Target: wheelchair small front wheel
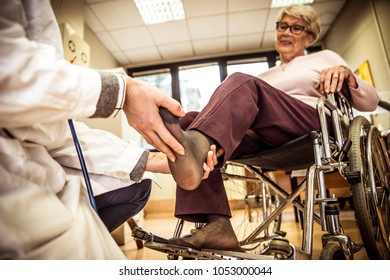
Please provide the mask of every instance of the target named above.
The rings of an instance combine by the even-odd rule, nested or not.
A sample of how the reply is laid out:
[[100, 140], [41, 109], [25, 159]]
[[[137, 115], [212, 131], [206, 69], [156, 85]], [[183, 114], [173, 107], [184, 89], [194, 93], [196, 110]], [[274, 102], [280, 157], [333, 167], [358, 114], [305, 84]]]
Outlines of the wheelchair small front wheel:
[[346, 257], [342, 249], [338, 244], [334, 243], [327, 243], [323, 248], [320, 255], [320, 260], [346, 260]]
[[287, 239], [281, 239], [277, 238], [270, 241], [267, 249], [266, 252], [267, 255], [272, 255], [277, 259], [291, 259], [294, 253], [294, 250]]

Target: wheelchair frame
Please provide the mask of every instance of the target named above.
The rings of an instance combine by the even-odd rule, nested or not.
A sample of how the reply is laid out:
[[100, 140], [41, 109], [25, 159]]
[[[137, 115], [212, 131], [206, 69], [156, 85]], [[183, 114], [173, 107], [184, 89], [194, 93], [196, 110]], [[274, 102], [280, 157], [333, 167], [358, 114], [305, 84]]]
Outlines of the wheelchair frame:
[[[354, 118], [352, 110], [347, 97], [349, 93], [344, 86], [343, 92], [333, 93], [319, 99], [317, 109], [321, 126], [321, 131], [310, 134], [314, 151], [314, 163], [307, 168], [306, 179], [294, 190], [289, 194], [267, 177], [263, 171], [278, 170], [278, 166], [271, 162], [262, 160], [262, 155], [233, 160], [226, 164], [240, 166], [252, 173], [261, 182], [266, 182], [272, 190], [284, 199], [280, 205], [249, 235], [239, 243], [243, 245], [253, 243], [263, 239], [258, 237], [284, 210], [287, 206], [292, 204], [304, 213], [303, 228], [302, 249], [298, 251], [308, 259], [312, 259], [313, 237], [313, 221], [319, 222], [323, 232], [329, 232], [321, 237], [323, 248], [320, 258], [326, 259], [333, 258], [345, 258], [354, 259], [353, 255], [367, 243], [366, 250], [370, 259], [390, 259], [390, 214], [389, 184], [390, 166], [388, 154], [383, 140], [377, 128], [372, 126], [364, 117], [359, 116]], [[343, 233], [339, 223], [338, 208], [333, 204], [338, 198], [327, 196], [324, 173], [338, 171], [352, 187], [355, 208], [359, 210], [358, 223], [362, 237], [363, 243], [358, 244], [352, 241], [349, 236]], [[326, 121], [326, 110], [330, 110], [334, 134], [334, 139], [330, 137]], [[226, 173], [222, 175], [228, 180], [254, 180], [246, 176]], [[302, 191], [306, 191], [304, 205], [296, 199]], [[291, 165], [281, 167], [286, 171], [298, 169]], [[314, 211], [314, 204], [319, 204], [319, 216]], [[371, 232], [370, 224], [376, 224], [374, 236]], [[266, 155], [267, 159], [276, 151], [272, 150]], [[288, 143], [281, 150], [288, 148], [292, 144]], [[315, 198], [315, 186], [317, 186], [318, 194]], [[376, 152], [376, 164], [372, 158]], [[371, 249], [380, 243], [378, 249]], [[366, 160], [367, 164], [361, 162]], [[373, 222], [368, 220], [374, 218]], [[361, 215], [366, 217], [361, 219]]]
[[[390, 208], [389, 188], [390, 182], [390, 163], [388, 155], [381, 142], [382, 138], [378, 139], [378, 133], [372, 133], [376, 128], [369, 127], [368, 136], [361, 132], [369, 122], [361, 116], [354, 118], [352, 108], [348, 100], [349, 91], [345, 84], [343, 90], [337, 93], [331, 93], [317, 101], [317, 110], [321, 128], [320, 132], [314, 131], [309, 134], [282, 146], [262, 153], [228, 161], [227, 165], [239, 166], [249, 171], [253, 176], [246, 176], [222, 172], [223, 178], [227, 180], [250, 180], [265, 183], [282, 199], [273, 211], [265, 216], [260, 225], [240, 242], [241, 246], [267, 241], [268, 247], [258, 254], [264, 256], [270, 255], [277, 259], [295, 259], [295, 252], [299, 252], [305, 259], [311, 259], [313, 254], [313, 233], [314, 221], [320, 224], [323, 232], [328, 232], [322, 236], [323, 248], [320, 259], [354, 259], [354, 254], [364, 247], [363, 243], [358, 244], [352, 241], [350, 237], [344, 234], [340, 225], [337, 206], [333, 205], [337, 198], [327, 196], [324, 173], [338, 171], [353, 188], [353, 193], [361, 196], [359, 202], [364, 204], [366, 199], [371, 206], [361, 205], [357, 208], [364, 212], [373, 211], [378, 217], [375, 222], [379, 225], [373, 229], [376, 240], [368, 242], [369, 246], [375, 245], [377, 241], [382, 242], [382, 252], [367, 252], [370, 258], [389, 258]], [[268, 234], [268, 228], [283, 212], [288, 205], [293, 205], [303, 212], [303, 226], [302, 249], [297, 249], [283, 238], [283, 233]], [[188, 254], [188, 250], [165, 244], [164, 240], [156, 243], [150, 234], [145, 237], [145, 233], [141, 228], [132, 233], [137, 238], [146, 240], [145, 246], [168, 254], [168, 259], [176, 259], [180, 256], [187, 258], [206, 258], [207, 252], [196, 254]], [[292, 171], [306, 168], [306, 179], [294, 190], [289, 194], [272, 180], [264, 174], [269, 171], [276, 170]], [[301, 151], [307, 150], [308, 144], [313, 147], [311, 156], [307, 154], [305, 158], [297, 163], [296, 158], [290, 156], [290, 162], [283, 164], [274, 160], [276, 154], [282, 154], [292, 148], [302, 157]], [[372, 149], [376, 149], [379, 156], [379, 181], [373, 178], [373, 163], [370, 158]], [[184, 221], [179, 220], [173, 237], [180, 237]], [[330, 137], [327, 121], [327, 111], [331, 117], [334, 137]], [[305, 202], [301, 203], [297, 198], [305, 190]], [[218, 251], [218, 256], [235, 255], [230, 252]], [[355, 153], [364, 147], [368, 148], [363, 151], [365, 158]], [[369, 157], [368, 166], [363, 168], [361, 163]], [[315, 213], [314, 208], [315, 203], [319, 205], [319, 214]], [[371, 226], [366, 224], [364, 229], [359, 226], [361, 232]], [[352, 168], [349, 162], [350, 157], [354, 159]], [[273, 240], [283, 243], [272, 244]], [[263, 211], [266, 211], [266, 206], [263, 202]], [[317, 197], [315, 197], [315, 189], [317, 185]], [[245, 259], [245, 255], [240, 255], [240, 259]], [[373, 194], [374, 199], [367, 198]], [[210, 256], [210, 259], [221, 259]], [[355, 142], [350, 141], [351, 135]], [[364, 234], [361, 234], [365, 244]], [[251, 254], [246, 254], [249, 260]], [[264, 231], [265, 235], [259, 236]]]

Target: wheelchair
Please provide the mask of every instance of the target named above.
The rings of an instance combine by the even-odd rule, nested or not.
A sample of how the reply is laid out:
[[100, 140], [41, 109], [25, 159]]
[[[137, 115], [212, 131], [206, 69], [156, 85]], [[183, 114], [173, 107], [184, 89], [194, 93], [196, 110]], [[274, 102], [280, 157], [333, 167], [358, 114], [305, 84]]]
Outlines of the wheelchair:
[[[237, 208], [245, 212], [244, 218], [235, 229], [243, 253], [207, 250], [200, 251], [166, 244], [166, 239], [138, 228], [133, 231], [134, 238], [144, 240], [146, 247], [166, 253], [169, 259], [295, 259], [298, 253], [305, 259], [313, 259], [313, 232], [314, 222], [318, 223], [324, 233], [321, 239], [322, 248], [320, 258], [325, 260], [354, 259], [354, 254], [364, 248], [370, 259], [390, 259], [390, 162], [386, 144], [380, 131], [363, 116], [354, 117], [348, 88], [345, 84], [340, 92], [327, 94], [317, 101], [317, 110], [321, 127], [320, 131], [314, 131], [279, 147], [256, 154], [228, 161], [222, 171], [229, 200], [235, 202]], [[337, 171], [351, 188], [355, 214], [362, 241], [357, 243], [344, 233], [340, 220], [337, 204], [338, 197], [328, 195], [324, 175]], [[287, 207], [292, 205], [303, 214], [302, 227], [302, 247], [297, 249], [286, 238], [286, 232], [279, 230], [283, 214]], [[289, 193], [277, 184], [270, 174], [277, 169], [288, 172], [306, 169], [306, 178]], [[230, 192], [228, 186], [231, 181], [244, 181], [241, 186]], [[184, 221], [179, 220], [173, 237], [180, 237]], [[331, 117], [331, 127], [329, 127], [326, 118], [329, 113]], [[300, 196], [304, 192], [304, 201], [300, 202]], [[197, 223], [195, 229], [204, 226]], [[239, 168], [240, 172], [234, 171], [235, 167]]]

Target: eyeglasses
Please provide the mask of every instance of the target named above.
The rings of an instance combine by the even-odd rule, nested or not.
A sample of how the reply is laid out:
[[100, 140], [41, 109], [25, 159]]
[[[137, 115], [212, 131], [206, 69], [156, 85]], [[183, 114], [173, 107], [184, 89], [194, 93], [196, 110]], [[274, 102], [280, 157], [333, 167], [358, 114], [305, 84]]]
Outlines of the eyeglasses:
[[290, 29], [291, 33], [295, 35], [300, 35], [304, 30], [311, 34], [311, 32], [307, 30], [308, 29], [304, 26], [295, 24], [293, 25], [288, 25], [287, 23], [283, 22], [276, 22], [276, 30], [280, 32], [284, 32], [288, 29]]

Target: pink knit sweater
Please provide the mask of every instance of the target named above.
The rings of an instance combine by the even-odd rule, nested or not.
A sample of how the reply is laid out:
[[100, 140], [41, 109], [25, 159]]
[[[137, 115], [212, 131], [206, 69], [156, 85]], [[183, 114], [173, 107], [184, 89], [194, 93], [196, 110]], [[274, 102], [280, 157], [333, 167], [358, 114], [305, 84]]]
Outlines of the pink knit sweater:
[[[348, 67], [347, 63], [335, 52], [328, 50], [324, 50], [311, 54], [297, 57], [288, 63], [280, 66], [274, 67], [258, 76], [260, 78], [271, 85], [281, 90], [287, 94], [315, 108], [318, 98], [322, 95], [314, 88], [319, 80], [321, 71], [326, 68], [340, 65], [344, 65]], [[357, 76], [358, 89], [351, 89], [352, 99], [352, 106], [359, 111], [374, 111], [379, 101], [377, 90], [368, 83]]]

